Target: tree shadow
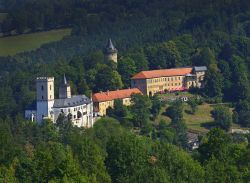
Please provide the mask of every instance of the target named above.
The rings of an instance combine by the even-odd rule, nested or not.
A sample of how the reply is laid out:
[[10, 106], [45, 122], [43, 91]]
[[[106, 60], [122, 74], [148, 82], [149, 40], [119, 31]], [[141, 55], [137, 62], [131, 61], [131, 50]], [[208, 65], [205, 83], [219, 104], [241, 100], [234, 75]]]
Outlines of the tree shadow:
[[215, 127], [216, 127], [216, 123], [212, 121], [210, 122], [208, 122], [201, 124], [201, 127], [203, 127], [210, 130], [211, 129]]
[[190, 115], [194, 115], [191, 110], [189, 110], [185, 109], [184, 112]]

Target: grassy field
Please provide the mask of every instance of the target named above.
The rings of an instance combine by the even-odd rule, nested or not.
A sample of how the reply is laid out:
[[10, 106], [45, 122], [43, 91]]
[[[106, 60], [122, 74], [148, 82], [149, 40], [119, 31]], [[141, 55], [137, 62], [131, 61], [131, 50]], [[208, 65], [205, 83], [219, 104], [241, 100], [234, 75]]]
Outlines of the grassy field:
[[35, 50], [40, 47], [44, 44], [61, 40], [64, 36], [70, 35], [71, 31], [71, 29], [67, 28], [69, 29], [62, 29], [54, 30], [43, 32], [33, 33], [20, 35], [7, 37], [0, 38], [0, 56], [11, 56], [16, 54], [19, 53], [27, 51]]
[[[183, 115], [184, 119], [189, 130], [194, 132], [201, 133], [205, 133], [209, 131], [209, 126], [213, 125], [213, 121], [214, 121], [213, 117], [211, 115], [211, 111], [214, 109], [215, 105], [211, 105], [207, 104], [199, 105], [195, 114], [194, 115], [190, 113], [191, 109], [190, 108], [186, 103], [184, 106], [184, 110]], [[162, 108], [160, 114], [162, 114], [158, 116], [157, 121], [163, 120], [170, 124], [171, 120], [171, 119], [163, 114], [166, 111], [166, 108], [169, 106], [166, 106]], [[233, 124], [233, 127], [238, 127], [237, 125]]]
[[188, 129], [195, 131], [201, 132], [205, 133], [209, 131], [208, 130], [204, 125], [206, 125], [213, 124], [213, 120], [214, 120], [212, 116], [211, 117], [211, 112], [214, 108], [210, 105], [208, 104], [205, 104], [198, 106], [196, 113], [194, 115], [189, 113], [190, 109], [191, 110], [189, 106], [187, 105], [185, 105], [184, 110], [184, 114], [183, 112], [184, 119], [187, 125]]

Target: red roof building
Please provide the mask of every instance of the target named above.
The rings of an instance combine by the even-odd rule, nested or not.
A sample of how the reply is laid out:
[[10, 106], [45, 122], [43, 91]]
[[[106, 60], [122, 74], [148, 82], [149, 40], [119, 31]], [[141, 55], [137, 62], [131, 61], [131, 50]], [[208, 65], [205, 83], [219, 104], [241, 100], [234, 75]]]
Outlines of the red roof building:
[[131, 89], [127, 89], [112, 91], [103, 92], [95, 93], [92, 97], [92, 99], [94, 103], [94, 111], [99, 113], [100, 116], [106, 115], [106, 109], [109, 107], [114, 107], [114, 100], [119, 99], [121, 99], [124, 105], [128, 106], [131, 105], [131, 96], [134, 94], [142, 94], [142, 92], [137, 88], [133, 88]]

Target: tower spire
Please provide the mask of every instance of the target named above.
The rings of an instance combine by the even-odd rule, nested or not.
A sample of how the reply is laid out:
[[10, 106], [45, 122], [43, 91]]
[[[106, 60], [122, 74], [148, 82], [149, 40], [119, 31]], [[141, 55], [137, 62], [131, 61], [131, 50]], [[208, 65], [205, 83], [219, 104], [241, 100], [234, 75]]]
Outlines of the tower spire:
[[111, 37], [108, 41], [108, 42], [105, 49], [105, 55], [107, 60], [109, 60], [113, 61], [117, 63], [117, 55], [118, 51], [114, 46], [112, 42]]
[[65, 74], [64, 75], [61, 81], [61, 83], [59, 89], [59, 97], [60, 99], [71, 98], [71, 89], [69, 83], [67, 81]]
[[68, 84], [67, 81], [65, 74], [64, 75], [63, 81], [64, 85], [67, 85]]

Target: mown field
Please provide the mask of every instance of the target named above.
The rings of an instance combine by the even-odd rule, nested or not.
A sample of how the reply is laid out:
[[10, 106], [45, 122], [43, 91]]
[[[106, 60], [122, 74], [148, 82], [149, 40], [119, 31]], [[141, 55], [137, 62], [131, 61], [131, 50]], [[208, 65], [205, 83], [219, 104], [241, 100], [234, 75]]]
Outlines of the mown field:
[[[215, 105], [205, 104], [207, 103], [200, 105], [199, 105], [195, 114], [191, 114], [190, 111], [191, 111], [190, 107], [186, 104], [184, 106], [183, 116], [187, 126], [189, 130], [194, 132], [201, 133], [205, 133], [209, 131], [209, 128], [213, 126], [214, 124], [213, 122], [214, 120], [211, 114], [211, 111], [214, 109]], [[157, 121], [163, 120], [170, 124], [171, 120], [171, 119], [164, 114], [168, 106], [164, 106], [166, 107], [162, 107], [160, 114], [158, 117]], [[238, 128], [239, 128], [239, 126], [235, 124], [233, 124], [233, 127]], [[219, 104], [217, 105], [221, 105], [223, 104]]]
[[64, 38], [65, 36], [70, 35], [71, 31], [71, 29], [67, 28], [65, 29], [60, 29], [42, 32], [33, 33], [20, 35], [0, 38], [0, 56], [12, 56], [18, 53], [35, 50], [42, 46], [44, 44], [58, 41]]

